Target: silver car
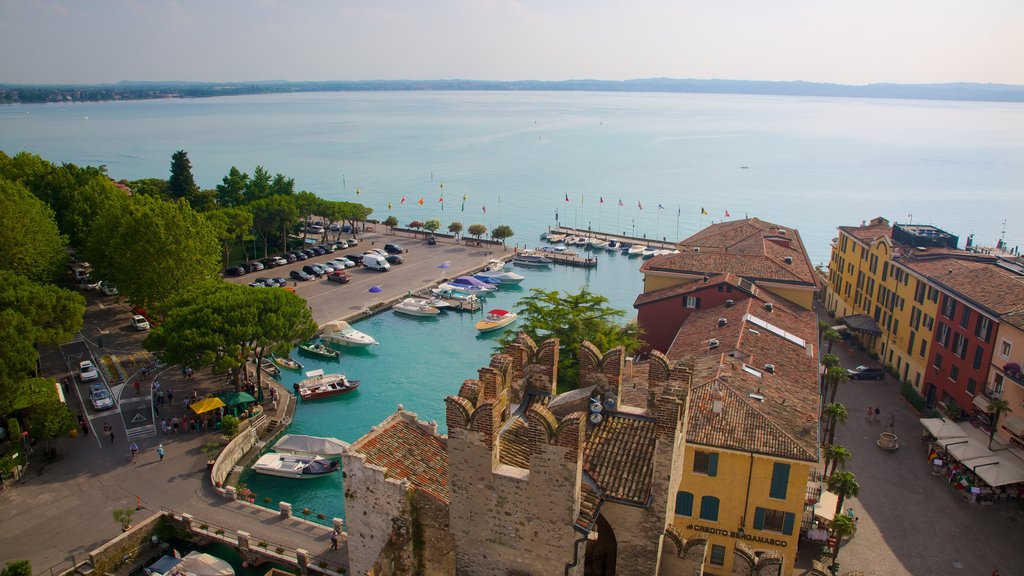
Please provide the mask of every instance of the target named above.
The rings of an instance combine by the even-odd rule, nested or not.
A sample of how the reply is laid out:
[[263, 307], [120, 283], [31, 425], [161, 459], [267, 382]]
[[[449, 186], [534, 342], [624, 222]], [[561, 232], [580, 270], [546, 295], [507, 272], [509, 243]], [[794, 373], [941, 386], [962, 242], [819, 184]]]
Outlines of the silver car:
[[93, 408], [98, 411], [108, 410], [114, 407], [114, 402], [109, 392], [104, 385], [97, 383], [90, 386], [90, 398]]

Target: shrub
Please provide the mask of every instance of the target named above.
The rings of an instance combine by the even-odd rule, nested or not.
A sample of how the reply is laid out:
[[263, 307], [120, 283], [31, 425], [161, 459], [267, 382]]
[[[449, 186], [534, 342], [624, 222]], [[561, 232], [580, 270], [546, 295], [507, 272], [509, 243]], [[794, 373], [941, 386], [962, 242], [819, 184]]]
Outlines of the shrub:
[[925, 399], [921, 396], [913, 386], [906, 383], [901, 387], [901, 396], [908, 401], [915, 410], [921, 412], [925, 409], [926, 405]]
[[237, 417], [230, 415], [225, 415], [222, 420], [222, 430], [225, 436], [232, 438], [238, 433], [240, 422]]

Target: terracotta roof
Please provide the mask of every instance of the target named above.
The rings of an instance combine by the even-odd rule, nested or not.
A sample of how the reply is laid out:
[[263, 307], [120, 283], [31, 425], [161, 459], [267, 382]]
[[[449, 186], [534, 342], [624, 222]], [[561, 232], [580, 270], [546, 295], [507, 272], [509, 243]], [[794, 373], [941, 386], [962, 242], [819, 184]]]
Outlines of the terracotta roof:
[[1024, 309], [1001, 316], [1000, 320], [1005, 323], [1015, 327], [1020, 330], [1024, 331]]
[[996, 315], [1010, 314], [1024, 309], [1024, 276], [1018, 275], [995, 264], [995, 260], [986, 258], [945, 256], [925, 259], [915, 258], [900, 259], [899, 263], [950, 291], [953, 295], [986, 309]]
[[597, 487], [593, 485], [588, 478], [584, 478], [581, 483], [580, 498], [580, 508], [579, 513], [574, 523], [575, 527], [582, 532], [589, 532], [596, 521], [602, 501], [602, 498]]
[[583, 468], [601, 490], [605, 498], [627, 501], [642, 506], [649, 505], [653, 468], [653, 454], [655, 443], [655, 420], [651, 418], [624, 414], [606, 413], [604, 421], [600, 425], [589, 427], [584, 454]]
[[517, 418], [511, 422], [506, 430], [502, 433], [499, 454], [500, 463], [525, 469], [529, 469], [529, 429], [525, 419]]
[[416, 420], [415, 414], [399, 410], [353, 444], [350, 449], [365, 456], [366, 462], [386, 469], [389, 478], [406, 479], [415, 487], [434, 496], [445, 503], [449, 503], [449, 482], [447, 444], [445, 438], [436, 434], [434, 425]]
[[[696, 311], [684, 322], [667, 354], [671, 361], [694, 359], [693, 380], [694, 386], [690, 399], [690, 417], [687, 432], [688, 442], [807, 461], [817, 461], [819, 400], [817, 378], [817, 319], [815, 314], [763, 290], [758, 297], [738, 302], [732, 307], [722, 306]], [[721, 414], [714, 413], [712, 400], [716, 393], [722, 395], [724, 406]], [[708, 347], [711, 339], [718, 340], [718, 347]], [[765, 369], [765, 364], [773, 365], [774, 374]], [[767, 303], [772, 304], [772, 311], [764, 310]], [[720, 326], [720, 319], [725, 319], [725, 326]]]
[[854, 238], [865, 244], [870, 244], [882, 236], [892, 239], [892, 226], [887, 223], [884, 224], [869, 224], [861, 226], [840, 226], [839, 229]]
[[[711, 225], [677, 244], [680, 253], [664, 255], [646, 261], [640, 266], [641, 273], [655, 272], [693, 274], [715, 274], [732, 273], [751, 280], [760, 280], [817, 286], [817, 276], [796, 230], [786, 228], [754, 218]], [[792, 263], [785, 263], [786, 256], [792, 258]]]

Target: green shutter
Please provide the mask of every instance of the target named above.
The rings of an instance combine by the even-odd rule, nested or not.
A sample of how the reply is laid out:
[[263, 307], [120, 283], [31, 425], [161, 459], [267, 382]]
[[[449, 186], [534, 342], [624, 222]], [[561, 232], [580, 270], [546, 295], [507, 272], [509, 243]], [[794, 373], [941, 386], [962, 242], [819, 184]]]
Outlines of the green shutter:
[[719, 505], [719, 499], [712, 496], [703, 496], [701, 502], [700, 520], [717, 521], [718, 519]]
[[677, 493], [675, 509], [675, 514], [683, 516], [692, 516], [693, 498], [693, 494], [688, 492], [681, 491]]
[[718, 453], [710, 453], [709, 458], [708, 475], [713, 477], [717, 475]]
[[787, 512], [784, 516], [784, 519], [782, 532], [786, 535], [792, 535], [793, 531], [794, 524], [795, 518], [795, 514]]
[[758, 507], [755, 509], [755, 513], [753, 523], [753, 529], [763, 529], [763, 524], [765, 512], [765, 508]]
[[770, 489], [769, 496], [773, 498], [785, 500], [787, 495], [787, 491], [790, 471], [790, 465], [783, 463], [775, 463], [773, 466], [773, 471]]

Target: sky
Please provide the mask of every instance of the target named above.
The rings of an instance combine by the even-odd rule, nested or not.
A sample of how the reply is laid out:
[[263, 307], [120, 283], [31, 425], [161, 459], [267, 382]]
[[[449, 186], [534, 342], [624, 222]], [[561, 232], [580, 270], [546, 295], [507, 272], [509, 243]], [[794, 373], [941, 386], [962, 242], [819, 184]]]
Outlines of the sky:
[[616, 80], [657, 77], [752, 80], [797, 80], [848, 84], [966, 82], [1024, 84], [1024, 0], [861, 0], [851, 3], [825, 0], [63, 0], [0, 0], [0, 83], [95, 83], [168, 80], [221, 82], [271, 80], [294, 81], [408, 79], [537, 80], [593, 79]]

